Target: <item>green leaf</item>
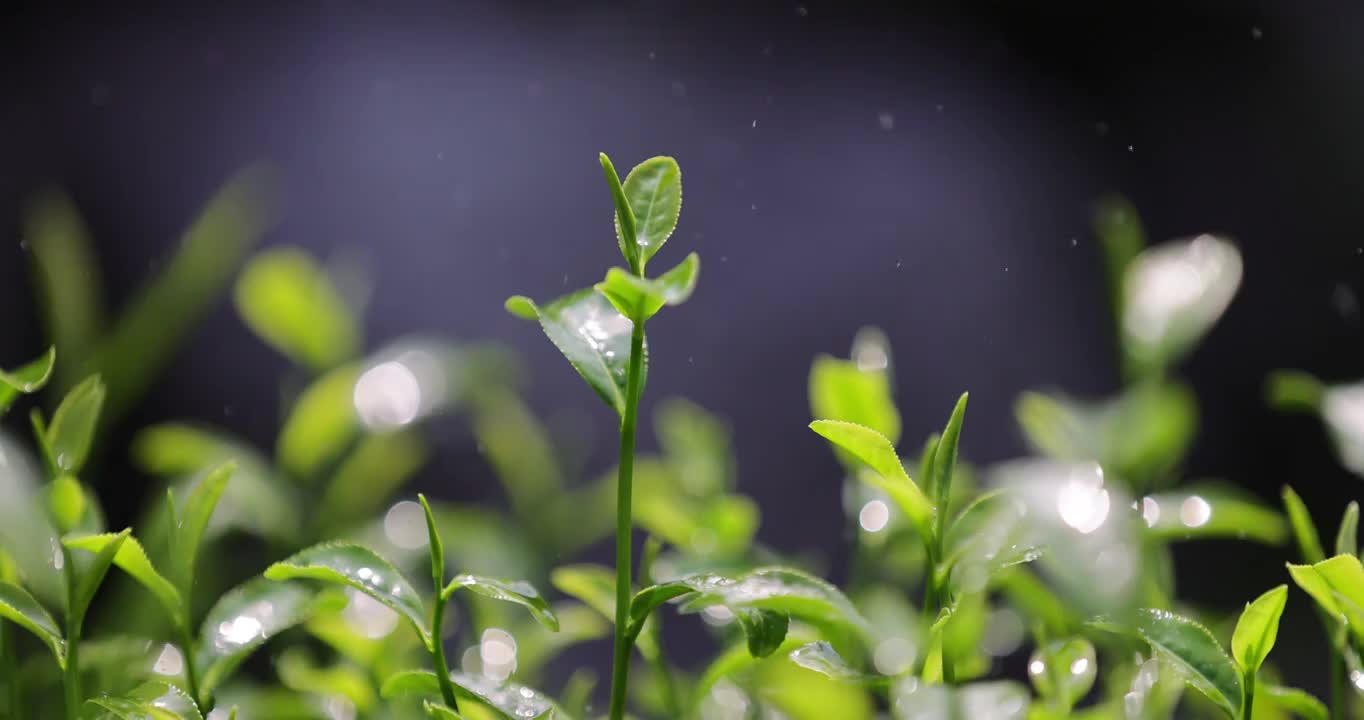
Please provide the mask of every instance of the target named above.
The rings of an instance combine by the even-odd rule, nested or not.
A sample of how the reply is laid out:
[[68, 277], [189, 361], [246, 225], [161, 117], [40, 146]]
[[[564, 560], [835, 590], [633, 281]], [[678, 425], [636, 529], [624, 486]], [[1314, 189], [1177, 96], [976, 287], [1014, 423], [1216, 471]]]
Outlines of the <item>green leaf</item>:
[[[809, 378], [809, 395], [812, 417], [854, 423], [868, 427], [883, 435], [893, 444], [899, 441], [901, 427], [900, 414], [894, 402], [889, 374], [880, 368], [877, 362], [865, 368], [857, 361], [839, 359], [826, 355], [818, 355], [812, 365]], [[840, 459], [847, 465], [855, 464], [855, 458], [840, 450]]]
[[61, 474], [48, 487], [48, 510], [60, 535], [68, 533], [77, 527], [87, 511], [86, 496], [84, 489], [76, 478], [67, 474]]
[[331, 370], [316, 380], [297, 398], [280, 433], [277, 444], [277, 452], [280, 464], [295, 478], [309, 480], [327, 463], [334, 460], [351, 443], [360, 426], [354, 403], [354, 388], [360, 374], [360, 366], [348, 364]]
[[[444, 546], [432, 509], [425, 496], [419, 493], [418, 498], [423, 514], [428, 536], [428, 549], [433, 582], [433, 587], [438, 588], [442, 585], [446, 566]], [[443, 592], [435, 601], [439, 603], [446, 603], [447, 597]]]
[[621, 314], [635, 322], [644, 322], [651, 318], [664, 306], [678, 306], [688, 299], [694, 290], [699, 272], [699, 257], [693, 251], [683, 262], [655, 280], [639, 277], [619, 268], [612, 268], [608, 270], [605, 280], [594, 285], [595, 289], [608, 299]]
[[933, 495], [935, 507], [939, 509], [941, 518], [945, 519], [951, 490], [952, 479], [956, 464], [960, 434], [969, 393], [963, 393], [956, 404], [947, 424], [935, 449], [933, 464], [933, 473], [931, 478], [926, 479]]
[[69, 611], [74, 618], [83, 619], [109, 568], [132, 531], [128, 528], [113, 536], [95, 554], [93, 560], [77, 571], [79, 578], [74, 592], [70, 595], [71, 601]]
[[1205, 538], [1232, 538], [1278, 545], [1286, 541], [1289, 534], [1289, 525], [1284, 516], [1276, 510], [1263, 504], [1255, 497], [1233, 487], [1195, 485], [1183, 487], [1178, 490], [1150, 495], [1140, 500], [1140, 509], [1150, 535], [1165, 541]]
[[[541, 718], [568, 718], [561, 709], [546, 696], [536, 690], [513, 683], [501, 684], [489, 677], [455, 671], [451, 673], [451, 679], [462, 699], [472, 699], [484, 704], [497, 712], [500, 717], [510, 720]], [[408, 695], [425, 696], [437, 696], [440, 692], [437, 675], [427, 670], [408, 670], [391, 675], [382, 685], [381, 694], [385, 699]]]
[[1364, 641], [1364, 567], [1355, 555], [1339, 555], [1311, 565], [1287, 565], [1293, 580], [1318, 603], [1330, 617], [1344, 620], [1358, 640]]
[[1279, 585], [1248, 604], [1238, 620], [1232, 639], [1232, 655], [1245, 675], [1256, 673], [1274, 646], [1280, 622], [1287, 598], [1287, 585]]
[[630, 619], [632, 625], [641, 623], [653, 613], [660, 606], [670, 600], [694, 592], [693, 588], [684, 581], [673, 581], [647, 587], [639, 591], [632, 600], [630, 610]]
[[233, 176], [212, 198], [184, 234], [178, 248], [159, 275], [136, 294], [98, 348], [93, 362], [110, 386], [108, 416], [116, 417], [128, 409], [167, 365], [184, 336], [196, 327], [229, 285], [247, 251], [258, 242], [274, 221], [270, 200], [273, 179], [266, 167], [251, 166]]
[[773, 654], [785, 640], [791, 616], [783, 612], [761, 609], [756, 610], [743, 610], [736, 614], [740, 625], [746, 637], [750, 654], [757, 658], [764, 658]]
[[13, 371], [0, 370], [0, 417], [7, 411], [19, 394], [32, 394], [45, 386], [51, 376], [56, 357], [54, 345], [43, 356]]
[[1291, 487], [1286, 485], [1282, 491], [1282, 498], [1299, 551], [1304, 561], [1310, 564], [1324, 560], [1325, 556], [1318, 533], [1305, 504]]
[[[606, 403], [623, 416], [625, 409], [625, 396], [633, 323], [613, 307], [606, 297], [589, 287], [557, 299], [544, 306], [538, 306], [528, 299], [520, 298], [508, 305], [518, 307], [517, 314], [528, 306], [533, 310], [545, 333], [575, 369]], [[647, 343], [644, 352], [643, 367], [647, 373], [648, 358]]]
[[[615, 605], [615, 582], [613, 573], [609, 568], [593, 565], [580, 564], [557, 567], [551, 573], [551, 584], [560, 591], [581, 601], [609, 619], [614, 619]], [[643, 613], [640, 617], [645, 617], [649, 613]]]
[[62, 540], [66, 547], [99, 554], [111, 543], [121, 542], [114, 556], [113, 563], [142, 585], [156, 597], [176, 627], [184, 627], [187, 622], [181, 595], [174, 585], [155, 569], [142, 546], [137, 539], [129, 535], [120, 540], [120, 536], [112, 533], [79, 537], [69, 537]]
[[436, 720], [463, 720], [461, 715], [445, 706], [436, 704], [428, 700], [423, 702], [423, 709], [429, 719]]
[[1068, 711], [1089, 692], [1097, 676], [1097, 660], [1094, 646], [1085, 638], [1076, 638], [1053, 641], [1034, 651], [1028, 665], [1029, 678], [1039, 696]]
[[24, 210], [23, 238], [32, 253], [32, 282], [46, 337], [51, 344], [61, 348], [63, 356], [57, 371], [57, 389], [62, 390], [68, 388], [87, 361], [105, 324], [101, 275], [88, 229], [72, 199], [60, 190], [53, 188], [42, 191], [28, 203]]
[[359, 345], [359, 329], [350, 309], [326, 272], [302, 248], [278, 247], [258, 253], [244, 267], [235, 287], [234, 298], [239, 313], [247, 326], [267, 343], [298, 364], [316, 371], [326, 370], [353, 356]]
[[1127, 268], [1146, 246], [1145, 234], [1138, 213], [1128, 200], [1118, 196], [1108, 196], [1101, 201], [1095, 213], [1094, 221], [1095, 229], [1103, 255], [1104, 265], [1115, 328], [1121, 328], [1124, 300], [1123, 289]]
[[1163, 657], [1183, 671], [1189, 684], [1226, 710], [1235, 718], [1239, 715], [1242, 694], [1240, 677], [1235, 664], [1205, 627], [1192, 620], [1163, 610], [1143, 609], [1137, 615], [1137, 632]]
[[935, 511], [931, 502], [908, 475], [889, 440], [873, 429], [853, 423], [833, 420], [815, 420], [810, 426], [815, 432], [851, 454], [876, 472], [868, 479], [876, 488], [886, 493], [915, 525], [925, 539], [931, 536], [931, 529]]
[[1123, 281], [1122, 322], [1123, 346], [1133, 369], [1150, 372], [1169, 365], [1189, 350], [1218, 320], [1231, 302], [1241, 282], [1242, 260], [1237, 248], [1227, 240], [1209, 235], [1201, 235], [1191, 239], [1170, 242], [1149, 248], [1133, 259], [1127, 267]]
[[630, 268], [637, 272], [643, 269], [637, 239], [637, 225], [635, 215], [625, 194], [622, 183], [613, 164], [605, 153], [599, 153], [599, 159], [615, 205], [615, 222], [619, 247]]
[[867, 673], [852, 667], [827, 641], [816, 641], [801, 646], [790, 652], [789, 657], [796, 665], [842, 682], [870, 686], [883, 686], [892, 679], [886, 676]]
[[326, 542], [306, 549], [268, 568], [263, 575], [271, 580], [312, 579], [347, 586], [363, 592], [406, 618], [425, 642], [429, 643], [431, 638], [426, 626], [427, 617], [423, 602], [411, 585], [396, 567], [367, 548], [352, 543]]
[[0, 619], [11, 621], [38, 637], [51, 651], [60, 667], [65, 668], [65, 644], [61, 630], [55, 621], [36, 599], [18, 585], [0, 580]]
[[203, 720], [195, 701], [173, 684], [163, 681], [153, 681], [143, 684], [122, 697], [106, 695], [87, 700], [87, 706], [92, 706], [106, 712], [91, 716], [83, 712], [83, 717], [99, 720], [111, 717], [121, 720]]
[[65, 397], [55, 412], [46, 433], [47, 445], [51, 453], [51, 459], [58, 471], [74, 474], [78, 474], [88, 457], [106, 393], [105, 386], [97, 375], [88, 378], [73, 388]]
[[974, 720], [987, 717], [993, 720], [1022, 720], [1028, 716], [1030, 697], [1025, 687], [1013, 682], [1003, 681], [972, 683], [954, 687], [920, 682], [913, 678], [904, 678], [889, 693], [894, 720]]
[[519, 604], [529, 610], [532, 616], [544, 626], [552, 631], [558, 631], [559, 625], [558, 620], [545, 598], [527, 581], [515, 581], [484, 577], [466, 574], [461, 574], [454, 577], [445, 587], [441, 594], [442, 601], [448, 600], [458, 590], [466, 588], [480, 595], [498, 600]]
[[1329, 711], [1325, 704], [1312, 695], [1300, 689], [1268, 684], [1257, 684], [1257, 700], [1262, 695], [1268, 698], [1273, 705], [1306, 720], [1327, 720]]
[[308, 651], [299, 647], [291, 647], [283, 652], [274, 662], [274, 667], [283, 685], [296, 692], [327, 697], [345, 698], [361, 713], [370, 713], [378, 700], [371, 678], [357, 666], [340, 662], [326, 666], [319, 666], [310, 656]]
[[418, 433], [411, 431], [395, 432], [363, 436], [354, 449], [338, 466], [319, 503], [319, 516], [325, 529], [338, 534], [373, 516], [375, 512], [382, 509], [396, 490], [426, 463], [429, 452]]
[[214, 691], [251, 653], [280, 632], [304, 622], [324, 601], [324, 597], [305, 582], [278, 582], [257, 576], [223, 595], [206, 615], [202, 625], [195, 657], [201, 676], [200, 699], [211, 697]]
[[[681, 174], [679, 166], [673, 158], [660, 156], [648, 159], [633, 168], [622, 185], [623, 199], [628, 205], [633, 226], [633, 232], [626, 229], [620, 208], [622, 197], [613, 191], [617, 204], [617, 239], [625, 246], [632, 234], [638, 247], [639, 267], [641, 274], [648, 260], [659, 250], [672, 234], [678, 222], [682, 200]], [[603, 154], [603, 166], [610, 163]], [[608, 182], [614, 173], [612, 168], [608, 174]]]
[[235, 462], [228, 461], [206, 472], [185, 500], [177, 517], [178, 527], [174, 528], [174, 565], [178, 583], [183, 595], [188, 597], [193, 583], [195, 568], [200, 546], [213, 513], [228, 483], [236, 469]]
[[712, 573], [703, 573], [680, 578], [676, 581], [692, 588], [695, 594], [687, 597], [682, 611], [688, 612], [715, 605], [724, 605], [737, 613], [745, 609], [760, 609], [784, 613], [817, 627], [849, 631], [864, 637], [869, 630], [868, 624], [842, 592], [828, 582], [802, 571], [784, 567], [761, 567], [733, 577]]
[[1352, 500], [1347, 506], [1338, 531], [1335, 548], [1336, 555], [1343, 554], [1354, 555], [1358, 553], [1357, 538], [1359, 515], [1359, 504]]
[[1276, 370], [1269, 374], [1266, 385], [1267, 401], [1270, 407], [1284, 411], [1308, 412], [1315, 413], [1321, 409], [1326, 389], [1321, 381], [1308, 373], [1292, 370]]

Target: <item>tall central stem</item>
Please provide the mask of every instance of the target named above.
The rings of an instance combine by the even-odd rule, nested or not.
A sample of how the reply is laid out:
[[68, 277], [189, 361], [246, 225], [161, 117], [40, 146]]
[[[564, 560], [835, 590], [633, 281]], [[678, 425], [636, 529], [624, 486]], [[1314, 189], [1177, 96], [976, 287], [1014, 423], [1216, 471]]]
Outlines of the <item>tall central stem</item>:
[[625, 404], [621, 425], [617, 492], [616, 577], [616, 605], [615, 636], [610, 711], [610, 720], [620, 720], [624, 718], [631, 643], [627, 635], [632, 588], [631, 542], [632, 538], [632, 481], [637, 413], [642, 387], [644, 330], [642, 322], [635, 322], [632, 330]]
[[82, 698], [79, 651], [83, 621], [83, 617], [79, 617], [75, 611], [76, 599], [81, 590], [77, 587], [78, 574], [75, 568], [73, 554], [63, 545], [61, 550], [63, 566], [67, 587], [66, 642], [66, 664], [63, 674], [63, 684], [66, 716], [68, 720], [78, 720], [81, 710]]

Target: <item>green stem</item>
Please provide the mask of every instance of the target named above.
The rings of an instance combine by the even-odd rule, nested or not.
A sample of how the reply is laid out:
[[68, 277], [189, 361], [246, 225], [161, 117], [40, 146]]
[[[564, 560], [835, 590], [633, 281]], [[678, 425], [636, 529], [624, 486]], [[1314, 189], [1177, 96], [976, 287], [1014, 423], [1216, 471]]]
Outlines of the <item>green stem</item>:
[[9, 623], [0, 622], [0, 649], [3, 653], [0, 657], [0, 672], [6, 680], [9, 695], [7, 709], [8, 717], [18, 720], [24, 716], [22, 710], [23, 706], [22, 689], [18, 674], [17, 652], [15, 646], [16, 636]]
[[443, 700], [449, 708], [458, 712], [458, 705], [445, 653], [442, 632], [445, 603], [445, 598], [440, 597], [440, 588], [438, 584], [436, 601], [432, 612], [431, 643], [430, 647]]
[[78, 580], [72, 552], [63, 545], [61, 549], [63, 564], [63, 570], [67, 587], [66, 641], [66, 662], [63, 674], [63, 685], [65, 705], [66, 720], [78, 720], [82, 701], [79, 652], [83, 620], [73, 610], [76, 604], [76, 597], [79, 592], [77, 584]]
[[[184, 658], [189, 693], [203, 715], [207, 715], [213, 708], [212, 698], [201, 697], [200, 690], [201, 684], [198, 670], [194, 656], [194, 641], [187, 622], [178, 623], [181, 646]], [[188, 618], [188, 608], [186, 607], [185, 612]]]
[[1256, 672], [1252, 671], [1245, 673], [1243, 681], [1244, 694], [1242, 706], [1242, 720], [1252, 720], [1253, 703], [1255, 691]]
[[620, 448], [617, 492], [616, 577], [616, 619], [610, 709], [610, 720], [624, 720], [631, 644], [627, 636], [632, 588], [631, 564], [632, 512], [632, 484], [635, 436], [638, 406], [642, 388], [642, 367], [644, 336], [643, 323], [636, 321], [632, 331], [625, 405], [620, 432]]

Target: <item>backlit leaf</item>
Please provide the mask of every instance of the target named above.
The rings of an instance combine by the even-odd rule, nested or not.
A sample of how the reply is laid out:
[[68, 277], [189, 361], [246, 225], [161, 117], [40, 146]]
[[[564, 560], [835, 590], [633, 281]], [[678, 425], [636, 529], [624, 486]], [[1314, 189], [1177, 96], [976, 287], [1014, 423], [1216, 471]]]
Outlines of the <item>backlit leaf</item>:
[[238, 311], [247, 325], [266, 342], [300, 365], [317, 371], [326, 370], [353, 356], [359, 344], [359, 332], [356, 321], [342, 296], [324, 270], [306, 253], [299, 248], [279, 247], [259, 253], [248, 262], [237, 281], [234, 297]]
[[237, 587], [221, 597], [204, 618], [195, 655], [201, 678], [200, 692], [207, 698], [255, 650], [280, 632], [304, 622], [323, 600], [316, 589], [303, 582], [279, 582], [257, 577]]
[[915, 525], [925, 538], [931, 537], [931, 527], [934, 514], [934, 507], [929, 499], [908, 475], [889, 440], [873, 429], [853, 423], [833, 420], [815, 420], [810, 426], [814, 431], [848, 452], [876, 472], [871, 481], [877, 488], [888, 495]]
[[[658, 156], [644, 161], [633, 168], [622, 183], [622, 190], [633, 215], [634, 233], [639, 255], [639, 267], [643, 269], [648, 260], [659, 250], [672, 234], [678, 222], [682, 200], [681, 172], [674, 158]], [[617, 237], [623, 244], [629, 235], [622, 231], [621, 215], [617, 212]]]
[[1274, 646], [1287, 597], [1287, 585], [1279, 585], [1248, 604], [1238, 620], [1231, 642], [1232, 654], [1243, 674], [1251, 674], [1257, 671]]
[[543, 596], [527, 581], [514, 581], [483, 577], [466, 574], [461, 574], [454, 577], [441, 593], [442, 601], [448, 600], [458, 589], [466, 588], [483, 596], [522, 605], [546, 628], [557, 632], [559, 625], [556, 616]]
[[1137, 614], [1137, 632], [1163, 657], [1184, 672], [1188, 683], [1236, 717], [1240, 711], [1242, 693], [1240, 676], [1234, 663], [1207, 628], [1192, 620], [1164, 610], [1144, 609]]
[[305, 480], [311, 479], [326, 464], [335, 460], [353, 439], [358, 431], [359, 420], [355, 410], [354, 395], [356, 382], [360, 375], [359, 365], [348, 364], [331, 370], [310, 384], [296, 400], [279, 435], [277, 449], [280, 464], [294, 477]]
[[179, 586], [185, 596], [189, 595], [201, 543], [213, 513], [228, 483], [236, 469], [235, 462], [229, 461], [207, 471], [190, 492], [181, 505], [176, 520], [179, 526], [172, 529], [175, 534], [174, 551], [174, 564]]
[[152, 681], [139, 686], [126, 695], [117, 697], [106, 695], [88, 700], [87, 708], [94, 707], [104, 712], [92, 715], [83, 712], [82, 717], [98, 720], [113, 718], [120, 720], [203, 720], [195, 701], [173, 684], [163, 681]]
[[[174, 585], [155, 569], [141, 544], [133, 536], [127, 536], [122, 539], [112, 562], [154, 595], [177, 627], [186, 623], [181, 595]], [[63, 544], [70, 548], [98, 554], [110, 543], [119, 542], [119, 535], [103, 534], [88, 536], [63, 538]]]
[[64, 398], [54, 413], [46, 433], [48, 447], [57, 470], [74, 474], [78, 474], [87, 459], [93, 443], [94, 434], [105, 398], [106, 388], [98, 376], [91, 376], [74, 387]]

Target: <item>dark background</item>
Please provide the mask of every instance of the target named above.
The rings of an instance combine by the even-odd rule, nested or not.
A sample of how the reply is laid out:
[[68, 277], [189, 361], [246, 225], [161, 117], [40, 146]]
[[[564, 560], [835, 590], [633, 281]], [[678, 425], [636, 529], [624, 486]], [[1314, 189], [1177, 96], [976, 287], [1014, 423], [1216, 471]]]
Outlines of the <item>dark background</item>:
[[[259, 158], [279, 168], [285, 220], [266, 243], [295, 243], [322, 254], [358, 250], [377, 284], [365, 321], [371, 346], [412, 330], [505, 342], [523, 353], [535, 381], [529, 399], [546, 414], [569, 413], [595, 433], [595, 472], [609, 466], [613, 421], [538, 332], [502, 312], [502, 299], [519, 291], [542, 299], [595, 281], [618, 257], [595, 153], [605, 149], [624, 167], [658, 152], [677, 156], [685, 173], [685, 212], [661, 264], [698, 249], [705, 265], [697, 297], [650, 328], [655, 360], [646, 401], [684, 394], [733, 422], [743, 490], [763, 506], [762, 540], [787, 551], [819, 550], [842, 572], [839, 472], [824, 443], [805, 428], [807, 367], [816, 352], [845, 353], [859, 325], [880, 325], [893, 341], [907, 438], [939, 427], [961, 389], [973, 392], [963, 451], [983, 463], [1025, 451], [1009, 409], [1021, 389], [1050, 385], [1097, 397], [1117, 385], [1090, 213], [1099, 195], [1118, 190], [1134, 200], [1154, 240], [1213, 230], [1236, 238], [1245, 254], [1246, 282], [1227, 316], [1183, 369], [1201, 398], [1203, 423], [1188, 475], [1226, 477], [1274, 502], [1283, 483], [1296, 485], [1328, 536], [1360, 483], [1335, 463], [1318, 422], [1267, 410], [1262, 379], [1274, 367], [1303, 367], [1334, 381], [1364, 376], [1358, 303], [1364, 260], [1364, 42], [1364, 5], [1354, 2], [1047, 3], [749, 3], [632, 3], [307, 3], [210, 10], [28, 8], [3, 23], [0, 161], [0, 365], [30, 357], [41, 342], [19, 230], [23, 200], [48, 183], [68, 189], [90, 225], [115, 305], [160, 265], [196, 209], [230, 173]], [[116, 448], [144, 423], [180, 417], [222, 424], [268, 448], [277, 424], [281, 359], [250, 336], [224, 302], [110, 444]], [[1179, 582], [1190, 599], [1232, 606], [1283, 580], [1287, 552], [1209, 542], [1180, 548]], [[421, 483], [457, 499], [496, 494], [467, 435], [451, 434]], [[1319, 643], [1305, 596], [1294, 594], [1288, 622], [1304, 631], [1280, 640], [1290, 679], [1319, 688], [1315, 663], [1292, 663]], [[141, 482], [120, 452], [109, 451], [102, 486], [117, 513], [130, 511]]]

